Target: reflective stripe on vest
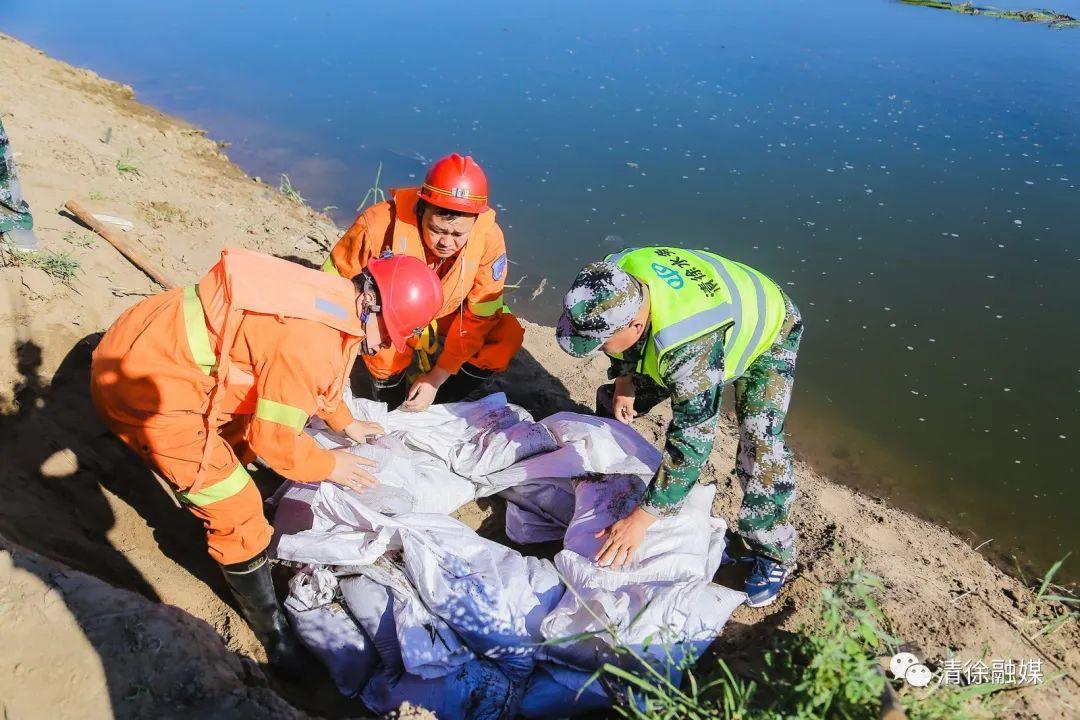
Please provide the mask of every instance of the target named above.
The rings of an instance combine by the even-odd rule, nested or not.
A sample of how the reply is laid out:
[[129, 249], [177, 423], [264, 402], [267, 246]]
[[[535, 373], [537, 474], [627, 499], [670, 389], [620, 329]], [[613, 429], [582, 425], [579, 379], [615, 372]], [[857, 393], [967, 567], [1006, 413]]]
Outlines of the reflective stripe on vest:
[[321, 270], [330, 274], [340, 276], [341, 274], [333, 260], [332, 256], [328, 256], [322, 265]]
[[282, 403], [260, 397], [256, 402], [255, 416], [262, 420], [276, 423], [293, 429], [298, 433], [303, 430], [308, 421], [309, 417], [302, 409]]
[[244, 467], [238, 464], [236, 468], [224, 479], [212, 485], [203, 488], [196, 492], [176, 492], [176, 496], [181, 503], [202, 507], [234, 496], [241, 492], [251, 480], [250, 476]]
[[[753, 332], [749, 341], [740, 354], [732, 370], [732, 377], [742, 377], [753, 358], [754, 351], [760, 342], [765, 330], [767, 317], [764, 311], [766, 301], [765, 290], [759, 274], [753, 272], [747, 273], [754, 286], [755, 296], [755, 312]], [[743, 314], [743, 300], [732, 277], [722, 262], [717, 258], [696, 250], [691, 252], [696, 256], [712, 264], [726, 285], [731, 302], [726, 308], [734, 320], [734, 330], [728, 333], [725, 343], [725, 366], [731, 361], [730, 352], [735, 340], [742, 332]]]
[[[724, 383], [746, 374], [748, 366], [771, 344], [783, 318], [783, 296], [777, 286], [755, 270], [707, 252], [674, 248], [630, 248], [607, 258], [649, 286], [658, 305], [653, 306], [651, 335], [637, 370], [662, 383], [659, 370], [662, 358], [673, 349], [716, 329], [728, 327], [724, 340]], [[703, 262], [713, 271], [708, 279], [721, 287], [723, 297], [716, 301], [701, 288], [695, 286], [681, 272], [666, 265], [672, 257], [685, 259], [679, 268], [684, 267], [688, 255]], [[674, 303], [681, 307], [702, 308], [687, 316], [657, 327], [665, 317], [678, 316]], [[741, 290], [733, 272], [744, 280]], [[671, 276], [663, 276], [660, 271], [671, 271]], [[753, 297], [745, 297], [752, 287]], [[633, 258], [629, 257], [631, 253], [641, 253]]]
[[213, 349], [207, 327], [205, 314], [197, 290], [197, 285], [184, 287], [183, 310], [187, 339], [195, 362], [206, 375], [211, 375], [217, 364], [217, 357]]
[[474, 303], [470, 301], [467, 305], [473, 314], [479, 317], [489, 317], [493, 315], [504, 307], [504, 298], [502, 293], [497, 297], [488, 301]]

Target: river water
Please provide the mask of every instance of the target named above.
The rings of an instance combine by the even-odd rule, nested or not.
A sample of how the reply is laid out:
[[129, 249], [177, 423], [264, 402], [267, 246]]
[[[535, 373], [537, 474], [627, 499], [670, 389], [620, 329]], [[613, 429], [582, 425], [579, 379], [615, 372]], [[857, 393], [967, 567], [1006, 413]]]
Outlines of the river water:
[[[775, 278], [801, 307], [807, 324], [789, 430], [797, 449], [825, 473], [956, 528], [966, 539], [1041, 569], [1077, 547], [1080, 338], [1075, 312], [1080, 296], [1080, 32], [911, 7], [884, 0], [796, 0], [747, 3], [548, 2], [511, 7], [504, 3], [363, 3], [346, 0], [150, 3], [131, 0], [5, 0], [0, 28], [55, 56], [134, 86], [141, 99], [206, 128], [248, 172], [272, 183], [284, 172], [303, 196], [347, 225], [381, 163], [383, 187], [417, 184], [428, 160], [453, 149], [472, 153], [484, 164], [511, 249], [514, 310], [530, 320], [553, 325], [564, 288], [582, 264], [626, 245], [665, 244], [704, 247], [755, 266]], [[1055, 9], [1080, 14], [1080, 0], [1068, 0]], [[542, 278], [548, 289], [529, 299]]]

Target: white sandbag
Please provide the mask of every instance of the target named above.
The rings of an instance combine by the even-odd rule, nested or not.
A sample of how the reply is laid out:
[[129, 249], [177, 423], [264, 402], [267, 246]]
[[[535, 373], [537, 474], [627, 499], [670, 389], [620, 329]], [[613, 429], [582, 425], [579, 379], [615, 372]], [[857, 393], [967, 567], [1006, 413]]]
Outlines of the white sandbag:
[[478, 401], [434, 405], [422, 413], [396, 411], [387, 415], [388, 431], [399, 433], [408, 446], [437, 458], [442, 458], [455, 473], [482, 483], [484, 477], [531, 456], [554, 450], [557, 446], [549, 430], [532, 419], [528, 412], [518, 406], [507, 404], [505, 393], [495, 393]]
[[568, 413], [559, 413], [541, 421], [552, 433], [559, 446], [558, 450], [531, 457], [489, 477], [488, 482], [503, 487], [516, 487], [535, 479], [563, 477], [574, 478], [592, 474], [624, 473], [651, 477], [659, 465], [661, 454], [632, 428], [612, 420]]
[[564, 717], [604, 711], [611, 707], [612, 702], [599, 681], [594, 679], [590, 684], [591, 673], [569, 669], [552, 663], [540, 662], [536, 667], [522, 696], [518, 712], [525, 718], [544, 720], [554, 717]]
[[427, 679], [444, 676], [474, 658], [474, 654], [461, 640], [447, 622], [426, 607], [418, 592], [401, 567], [384, 557], [371, 565], [360, 569], [364, 576], [387, 589], [392, 601], [395, 632], [402, 666], [405, 671], [421, 678]]
[[[381, 419], [391, 433], [376, 445], [354, 449], [379, 458], [388, 486], [404, 492], [366, 496], [327, 483], [287, 490], [281, 496], [308, 506], [310, 519], [296, 506], [279, 518], [283, 526], [305, 528], [279, 536], [275, 551], [281, 558], [336, 567], [338, 574], [357, 574], [341, 580], [342, 596], [383, 662], [361, 695], [372, 710], [384, 713], [406, 700], [433, 710], [441, 717], [495, 717], [518, 710], [530, 717], [561, 715], [609, 707], [608, 697], [596, 682], [577, 697], [589, 676], [603, 662], [625, 662], [612, 645], [627, 645], [677, 681], [681, 671], [668, 665], [669, 654], [679, 660], [697, 656], [718, 634], [744, 595], [709, 583], [723, 553], [725, 522], [711, 517], [712, 487], [694, 487], [678, 515], [660, 520], [649, 529], [635, 559], [620, 570], [598, 567], [591, 559], [603, 542], [593, 535], [628, 513], [640, 499], [660, 460], [660, 453], [630, 427], [608, 420], [562, 412], [538, 424], [496, 395], [477, 403], [458, 403], [423, 413], [388, 413]], [[448, 501], [438, 498], [439, 513], [400, 511], [426, 501], [440, 473], [469, 484], [472, 495], [502, 490], [521, 505], [507, 512], [519, 524], [512, 537], [522, 542], [555, 537], [566, 526], [564, 548], [553, 563], [528, 557], [484, 538], [446, 514]], [[525, 457], [530, 448], [544, 447], [544, 436], [559, 447]], [[505, 468], [506, 458], [523, 458]], [[573, 591], [564, 591], [560, 575]]]
[[565, 582], [575, 591], [566, 593], [557, 608], [545, 620], [541, 629], [547, 641], [593, 633], [590, 638], [570, 643], [544, 645], [538, 656], [589, 672], [606, 662], [618, 663], [621, 659], [611, 648], [616, 645], [630, 646], [659, 668], [667, 666], [669, 653], [679, 657], [698, 654], [718, 635], [734, 608], [744, 601], [745, 595], [710, 584], [723, 550], [726, 522], [710, 515], [715, 486], [694, 486], [677, 515], [659, 519], [650, 527], [634, 558], [619, 569], [597, 566], [593, 559], [604, 542], [594, 534], [625, 516], [638, 504], [646, 487], [640, 475], [613, 475], [577, 481], [575, 514], [565, 535], [563, 550], [556, 557], [555, 564]]
[[369, 710], [381, 715], [395, 710], [404, 702], [430, 710], [441, 720], [502, 720], [515, 716], [520, 690], [490, 661], [474, 659], [446, 676], [425, 680], [409, 673], [397, 674], [383, 668], [376, 672], [360, 696]]
[[393, 611], [393, 600], [389, 590], [384, 586], [363, 575], [353, 575], [339, 579], [342, 597], [352, 616], [364, 631], [373, 644], [381, 662], [393, 675], [404, 671], [401, 649], [397, 637]]
[[[619, 570], [598, 567], [593, 581], [604, 587], [617, 588], [629, 582], [660, 580], [700, 579], [706, 577], [711, 537], [726, 530], [723, 521], [713, 522], [711, 508], [716, 486], [696, 485], [687, 496], [677, 515], [658, 519], [648, 530], [634, 557]], [[632, 475], [607, 475], [599, 479], [585, 479], [577, 482], [575, 512], [564, 538], [564, 553], [572, 552], [591, 561], [606, 540], [595, 535], [634, 511], [644, 494], [645, 484], [640, 477]]]
[[[376, 529], [368, 517], [386, 518], [367, 507], [356, 493], [331, 483], [324, 482], [314, 485], [310, 494], [305, 490], [304, 495], [310, 498], [309, 506], [312, 514], [311, 527], [300, 532], [278, 535], [272, 548], [275, 558], [305, 564], [338, 566], [369, 565], [390, 549], [395, 536], [393, 529], [380, 526], [380, 530]], [[293, 488], [287, 488], [284, 497], [294, 498], [300, 494]]]
[[[393, 411], [387, 414], [385, 404], [346, 395], [342, 398], [356, 418], [379, 422], [388, 434], [358, 446], [343, 433], [332, 432], [320, 419], [313, 419], [307, 431], [324, 449], [341, 449], [380, 461], [376, 473], [382, 489], [365, 493], [368, 504], [383, 512], [394, 514], [404, 511], [450, 513], [477, 497], [493, 494], [502, 488], [487, 481], [486, 476], [534, 455], [551, 451], [557, 447], [551, 432], [543, 425], [535, 423], [525, 409], [507, 403], [504, 393], [495, 393], [479, 401], [434, 405], [424, 412]], [[405, 495], [386, 490], [386, 485], [407, 490], [409, 494]], [[411, 499], [411, 507], [401, 509]]]
[[[396, 630], [405, 669], [424, 678], [439, 674], [464, 661], [463, 644], [498, 663], [513, 680], [522, 682], [531, 670], [534, 645], [541, 640], [539, 624], [561, 597], [562, 587], [551, 561], [528, 558], [501, 544], [479, 537], [476, 532], [457, 520], [443, 515], [408, 513], [392, 518], [373, 512], [353, 493], [326, 483], [317, 489], [311, 505], [315, 519], [312, 529], [280, 538], [276, 554], [295, 561], [355, 567], [355, 571], [386, 587], [393, 594]], [[400, 567], [384, 556], [387, 551], [400, 551]], [[456, 632], [433, 640], [442, 630], [444, 620]]]
[[516, 543], [525, 544], [561, 540], [573, 516], [575, 501], [572, 481], [568, 478], [536, 478], [524, 484], [503, 490], [500, 494], [507, 502], [505, 523], [507, 536]]
[[375, 460], [378, 466], [370, 471], [379, 481], [378, 486], [359, 494], [365, 504], [379, 512], [393, 515], [405, 512], [433, 512], [449, 514], [476, 497], [476, 484], [450, 470], [444, 460], [409, 448], [405, 434], [397, 432], [371, 440], [365, 444], [355, 444], [345, 436], [338, 437], [321, 430], [315, 437], [326, 449], [343, 449], [353, 454]]
[[[608, 662], [618, 665], [629, 661], [628, 669], [633, 669], [635, 662], [613, 651], [614, 646], [628, 646], [659, 670], [670, 672], [675, 682], [684, 657], [697, 657], [717, 637], [735, 609], [745, 601], [745, 595], [702, 579], [691, 581], [632, 581], [613, 589], [596, 586], [596, 565], [574, 553], [559, 554], [556, 564], [565, 580], [575, 591], [566, 593], [559, 605], [543, 622], [542, 631], [549, 642], [538, 652], [538, 657], [589, 672]], [[552, 642], [562, 638], [576, 638], [573, 642], [562, 643]], [[576, 639], [582, 632], [591, 634], [587, 640]]]
[[532, 670], [536, 643], [541, 641], [540, 624], [562, 595], [561, 583], [551, 561], [523, 557], [520, 553], [498, 543], [479, 537], [472, 529], [453, 519], [413, 516], [424, 524], [423, 530], [402, 531], [403, 556], [406, 573], [426, 607], [434, 614], [445, 619], [469, 647], [479, 655], [494, 660], [512, 681], [523, 684]]
[[341, 693], [350, 698], [359, 693], [367, 683], [378, 663], [378, 656], [362, 631], [341, 605], [334, 602], [333, 577], [324, 569], [307, 568], [298, 572], [290, 582], [290, 594], [283, 604], [293, 629], [300, 640], [326, 668]]

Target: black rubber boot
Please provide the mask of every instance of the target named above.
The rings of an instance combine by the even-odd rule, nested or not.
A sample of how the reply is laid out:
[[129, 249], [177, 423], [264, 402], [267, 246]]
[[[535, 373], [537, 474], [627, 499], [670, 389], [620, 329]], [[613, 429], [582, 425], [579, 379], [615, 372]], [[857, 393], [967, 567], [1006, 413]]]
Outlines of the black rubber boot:
[[440, 403], [449, 403], [462, 401], [486, 382], [494, 375], [494, 371], [479, 368], [469, 363], [464, 363], [456, 374], [449, 377], [438, 390], [435, 402]]
[[405, 377], [405, 372], [398, 374], [382, 380], [370, 377], [371, 393], [373, 401], [386, 403], [388, 411], [392, 411], [396, 409], [405, 401], [409, 387]]
[[294, 680], [303, 676], [310, 660], [293, 633], [275, 595], [269, 565], [265, 553], [261, 553], [249, 561], [221, 566], [226, 581], [249, 625], [266, 649], [270, 665], [274, 672], [285, 679]]

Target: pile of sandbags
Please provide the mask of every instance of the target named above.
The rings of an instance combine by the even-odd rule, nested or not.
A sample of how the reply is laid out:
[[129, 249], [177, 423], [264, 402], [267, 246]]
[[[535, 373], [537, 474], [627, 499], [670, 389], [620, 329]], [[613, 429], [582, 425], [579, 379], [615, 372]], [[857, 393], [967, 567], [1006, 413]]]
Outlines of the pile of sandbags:
[[[716, 636], [745, 595], [710, 583], [723, 551], [725, 523], [710, 516], [713, 488], [696, 487], [678, 515], [654, 523], [635, 559], [618, 571], [591, 562], [601, 542], [593, 535], [634, 508], [659, 461], [659, 453], [628, 426], [592, 417], [561, 412], [538, 423], [499, 394], [477, 402], [437, 406], [427, 413], [388, 413], [365, 401], [351, 401], [355, 415], [382, 422], [390, 433], [374, 444], [350, 449], [379, 461], [380, 488], [359, 494], [331, 484], [289, 485], [278, 494], [274, 552], [279, 559], [305, 565], [293, 579], [286, 607], [301, 639], [328, 668], [343, 695], [360, 698], [373, 712], [387, 712], [405, 701], [431, 709], [441, 718], [551, 717], [605, 708], [612, 702], [599, 683], [585, 684], [596, 669], [608, 661], [638, 671], [643, 660], [678, 680], [683, 655], [697, 656]], [[564, 549], [551, 561], [528, 557], [479, 535], [447, 514], [468, 499], [500, 491], [508, 498], [507, 532], [517, 543], [564, 538]], [[311, 430], [326, 447], [345, 446], [348, 440], [321, 428]]]

